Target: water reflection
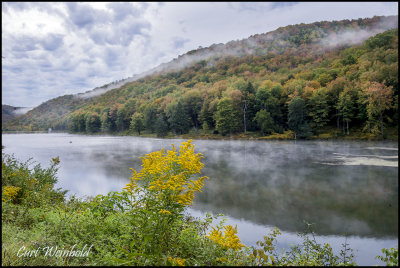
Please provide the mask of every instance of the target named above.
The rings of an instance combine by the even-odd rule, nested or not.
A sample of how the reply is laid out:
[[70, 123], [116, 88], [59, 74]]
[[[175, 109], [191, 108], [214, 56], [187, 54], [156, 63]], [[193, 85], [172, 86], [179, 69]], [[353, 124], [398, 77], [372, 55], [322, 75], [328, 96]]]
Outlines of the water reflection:
[[[338, 256], [343, 248], [342, 249], [342, 244], [346, 242], [349, 246], [348, 247], [354, 250], [355, 259], [354, 259], [357, 264], [362, 266], [375, 265], [382, 265], [386, 264], [374, 258], [375, 256], [381, 253], [380, 249], [393, 247], [398, 244], [396, 239], [385, 239], [363, 238], [356, 236], [346, 236], [348, 237], [331, 235], [327, 236], [316, 235], [315, 238], [318, 244], [329, 243], [332, 247], [333, 252]], [[271, 232], [272, 227], [258, 224], [243, 219], [239, 219], [224, 215], [226, 220], [225, 224], [237, 225], [238, 229], [238, 235], [240, 238], [242, 243], [248, 246], [256, 246], [256, 241], [262, 240], [262, 237]], [[278, 236], [276, 246], [277, 252], [282, 252], [282, 250], [287, 250], [291, 248], [291, 245], [296, 244], [298, 245], [302, 243], [302, 239], [297, 234], [292, 232], [282, 231], [282, 235]], [[205, 213], [198, 210], [189, 209], [187, 213], [198, 218], [205, 218]], [[212, 225], [214, 226], [218, 224], [222, 217], [213, 221]]]
[[283, 230], [297, 232], [303, 229], [303, 220], [316, 223], [316, 232], [323, 235], [341, 235], [345, 234], [369, 237], [398, 237], [398, 193], [397, 168], [393, 167], [369, 165], [327, 165], [321, 163], [335, 161], [335, 152], [343, 155], [366, 154], [374, 157], [384, 154], [397, 163], [397, 152], [387, 150], [373, 151], [361, 143], [325, 142], [300, 142], [295, 143], [281, 142], [268, 143], [252, 142], [228, 142], [224, 144], [211, 142], [197, 141], [199, 148], [206, 155], [204, 173], [213, 179], [207, 182], [203, 192], [198, 197], [195, 208], [205, 211], [221, 212], [234, 217], [247, 219], [260, 224], [278, 227]]

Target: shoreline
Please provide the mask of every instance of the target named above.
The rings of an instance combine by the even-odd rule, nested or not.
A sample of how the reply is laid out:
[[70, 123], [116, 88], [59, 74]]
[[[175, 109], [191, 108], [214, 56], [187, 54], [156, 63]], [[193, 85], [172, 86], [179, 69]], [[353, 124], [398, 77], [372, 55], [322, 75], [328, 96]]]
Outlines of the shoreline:
[[335, 136], [329, 133], [323, 133], [318, 135], [314, 135], [308, 139], [294, 139], [290, 133], [277, 134], [275, 133], [268, 136], [261, 136], [254, 133], [243, 133], [224, 136], [220, 134], [204, 133], [189, 133], [178, 135], [169, 134], [163, 137], [159, 137], [154, 133], [143, 133], [140, 135], [135, 135], [131, 133], [125, 132], [104, 133], [104, 132], [93, 133], [60, 131], [54, 131], [50, 132], [46, 131], [2, 131], [2, 134], [30, 134], [63, 133], [79, 135], [96, 136], [112, 136], [121, 137], [126, 136], [150, 138], [165, 139], [186, 139], [209, 140], [235, 140], [268, 141], [310, 141], [367, 141], [398, 142], [398, 136], [394, 135], [384, 139], [372, 135], [367, 133], [360, 133], [356, 132], [355, 134], [347, 136], [339, 135]]

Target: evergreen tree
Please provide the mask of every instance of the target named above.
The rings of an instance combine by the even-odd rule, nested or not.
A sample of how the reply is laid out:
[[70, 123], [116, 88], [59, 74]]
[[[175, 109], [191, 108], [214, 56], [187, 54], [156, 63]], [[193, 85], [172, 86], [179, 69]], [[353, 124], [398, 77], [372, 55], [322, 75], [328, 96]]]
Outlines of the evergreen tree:
[[269, 113], [273, 121], [273, 131], [277, 132], [281, 132], [283, 128], [282, 115], [282, 110], [281, 112], [279, 97], [281, 93], [282, 88], [279, 84], [279, 86], [275, 86], [271, 89], [264, 87], [259, 88], [256, 94], [255, 101], [256, 99], [256, 106], [259, 111], [264, 110]]
[[263, 110], [258, 111], [254, 119], [256, 121], [257, 125], [260, 129], [263, 135], [272, 133], [274, 129], [274, 122], [269, 112], [268, 113], [265, 109], [261, 109]]
[[116, 122], [117, 118], [117, 114], [118, 110], [116, 107], [111, 108], [113, 109], [107, 108], [103, 110], [103, 114], [101, 116], [101, 128], [103, 132], [115, 132], [117, 129]]
[[86, 117], [86, 132], [91, 133], [99, 132], [101, 128], [101, 121], [99, 115], [96, 113], [88, 113]]
[[199, 121], [199, 114], [201, 110], [202, 106], [202, 101], [201, 96], [199, 92], [194, 90], [191, 90], [184, 95], [182, 99], [182, 105], [184, 106], [184, 110], [186, 111], [189, 116], [191, 120], [190, 122], [190, 126], [192, 126], [196, 128], [198, 128], [200, 124]]
[[123, 131], [129, 128], [130, 120], [130, 118], [126, 116], [126, 108], [122, 107], [120, 110], [119, 108], [117, 112], [116, 127], [118, 131]]
[[239, 123], [237, 119], [238, 117], [238, 111], [233, 107], [233, 103], [232, 99], [225, 97], [218, 102], [217, 109], [217, 111], [215, 115], [216, 125], [217, 130], [223, 135], [230, 134], [231, 134], [238, 131], [240, 127], [240, 121]]
[[191, 119], [181, 101], [178, 101], [176, 107], [172, 112], [170, 119], [169, 117], [170, 126], [173, 131], [178, 134], [183, 134], [188, 132], [190, 127], [190, 121]]
[[151, 105], [148, 105], [144, 110], [144, 125], [147, 130], [153, 133], [154, 133], [155, 120], [156, 120], [157, 111], [155, 107]]
[[117, 131], [117, 119], [118, 109], [117, 107], [113, 107], [109, 112], [108, 115], [109, 125], [109, 129], [112, 133], [113, 132]]
[[168, 133], [168, 126], [167, 119], [164, 113], [162, 113], [158, 115], [155, 123], [155, 131], [157, 135], [157, 137], [165, 137]]
[[288, 125], [291, 130], [295, 133], [295, 139], [297, 139], [297, 137], [302, 138], [307, 138], [311, 136], [311, 129], [308, 124], [306, 120], [306, 113], [307, 115], [306, 106], [304, 100], [300, 97], [296, 97], [289, 103], [288, 108]]
[[210, 104], [211, 102], [210, 98], [208, 98], [204, 100], [202, 108], [199, 114], [199, 118], [201, 123], [202, 123], [202, 126], [207, 126], [208, 129], [211, 129], [215, 127], [215, 121], [213, 117], [213, 113], [212, 108]]

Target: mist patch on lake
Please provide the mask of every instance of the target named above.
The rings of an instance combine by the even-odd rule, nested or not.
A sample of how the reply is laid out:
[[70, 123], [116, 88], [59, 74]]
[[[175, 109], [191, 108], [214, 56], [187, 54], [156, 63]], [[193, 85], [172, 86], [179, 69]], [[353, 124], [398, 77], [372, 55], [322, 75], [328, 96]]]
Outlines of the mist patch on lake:
[[332, 161], [330, 162], [320, 162], [321, 164], [332, 165], [356, 165], [375, 166], [398, 167], [398, 156], [371, 155], [349, 155], [337, 153], [332, 153], [336, 156], [334, 156]]

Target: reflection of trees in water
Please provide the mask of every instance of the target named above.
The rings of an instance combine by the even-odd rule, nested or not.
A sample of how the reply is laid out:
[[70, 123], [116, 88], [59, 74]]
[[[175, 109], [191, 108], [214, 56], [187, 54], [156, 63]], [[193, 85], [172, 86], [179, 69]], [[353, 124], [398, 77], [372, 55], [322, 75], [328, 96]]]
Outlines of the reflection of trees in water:
[[303, 219], [314, 224], [316, 232], [322, 235], [342, 235], [346, 233], [350, 235], [381, 237], [387, 236], [392, 237], [398, 235], [398, 196], [397, 169], [391, 168], [363, 166], [331, 166], [308, 163], [283, 163], [278, 168], [265, 165], [264, 169], [250, 170], [239, 169], [229, 164], [229, 158], [221, 157], [217, 159], [207, 159], [203, 173], [211, 178], [205, 185], [202, 193], [198, 194], [196, 206], [198, 209], [221, 213], [238, 218], [243, 218], [261, 224], [276, 226], [286, 231], [303, 231], [304, 227]]
[[[313, 163], [323, 161], [332, 156], [334, 151], [344, 154], [372, 154], [357, 143], [301, 142], [296, 143], [288, 142], [276, 143], [233, 141], [196, 141], [196, 151], [205, 155], [203, 174], [212, 178], [206, 182], [202, 192], [196, 196], [197, 208], [216, 213], [224, 213], [233, 217], [242, 218], [261, 224], [275, 226], [288, 231], [304, 231], [303, 220], [316, 223], [316, 231], [321, 234], [343, 234], [380, 237], [397, 235], [398, 211], [398, 195], [397, 168], [361, 166], [332, 166]], [[129, 178], [132, 174], [130, 168], [140, 170], [141, 161], [139, 157], [162, 148], [171, 149], [171, 142], [178, 146], [182, 140], [122, 139], [121, 142], [110, 141], [100, 147], [96, 145], [79, 152], [87, 154], [83, 159], [93, 159], [93, 165], [109, 178]]]
[[142, 162], [139, 156], [144, 156], [147, 152], [138, 149], [136, 152], [132, 152], [131, 148], [124, 147], [118, 146], [114, 146], [113, 150], [101, 148], [94, 148], [85, 152], [88, 155], [83, 158], [86, 159], [91, 159], [91, 164], [96, 165], [96, 168], [99, 169], [104, 176], [111, 178], [123, 178], [128, 181], [132, 174], [131, 168], [136, 169], [140, 169]]

